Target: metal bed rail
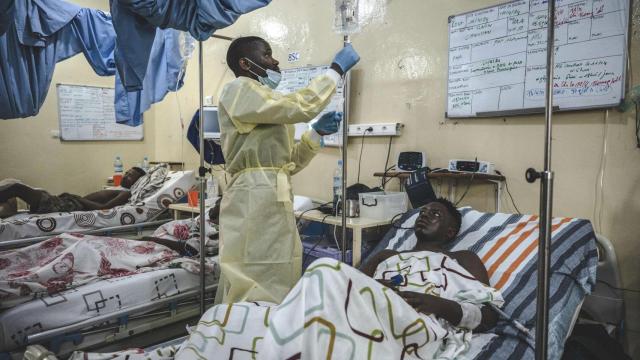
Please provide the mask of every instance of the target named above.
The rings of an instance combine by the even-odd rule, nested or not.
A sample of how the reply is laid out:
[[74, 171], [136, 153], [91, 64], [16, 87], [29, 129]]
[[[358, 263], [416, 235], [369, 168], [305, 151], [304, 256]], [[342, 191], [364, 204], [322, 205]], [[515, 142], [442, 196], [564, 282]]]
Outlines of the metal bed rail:
[[[26, 344], [31, 344], [40, 343], [53, 338], [59, 336], [69, 333], [76, 332], [89, 327], [102, 324], [106, 322], [113, 321], [133, 313], [139, 313], [152, 310], [167, 304], [173, 303], [177, 301], [199, 295], [201, 290], [195, 289], [180, 294], [155, 301], [151, 303], [137, 305], [108, 314], [98, 316], [69, 325], [36, 333], [35, 334], [27, 335]], [[217, 284], [213, 285], [209, 285], [205, 290], [210, 291], [217, 289]]]

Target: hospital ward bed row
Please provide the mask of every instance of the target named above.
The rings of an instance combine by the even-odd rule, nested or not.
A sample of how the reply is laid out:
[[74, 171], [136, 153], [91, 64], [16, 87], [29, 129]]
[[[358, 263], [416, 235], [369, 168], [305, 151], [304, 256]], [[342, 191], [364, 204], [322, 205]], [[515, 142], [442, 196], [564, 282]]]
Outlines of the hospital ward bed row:
[[[151, 226], [156, 227], [168, 221], [168, 218], [161, 221], [161, 215], [167, 215], [168, 206], [184, 198], [190, 188], [196, 185], [196, 181], [193, 171], [176, 171], [167, 173], [160, 188], [148, 193], [145, 197], [121, 206], [106, 210], [49, 213], [50, 214], [31, 214], [26, 212], [4, 219], [0, 219], [0, 249], [18, 246], [22, 246], [47, 239], [54, 235], [66, 232], [85, 233], [104, 233], [109, 234], [129, 230], [135, 230]], [[160, 164], [149, 170], [151, 172], [160, 167], [166, 167], [166, 164]]]
[[[533, 358], [533, 338], [518, 328], [520, 324], [533, 333], [535, 319], [536, 263], [538, 232], [538, 220], [537, 216], [478, 212], [464, 207], [461, 229], [450, 250], [468, 249], [476, 253], [482, 260], [490, 276], [491, 285], [501, 292], [504, 299], [502, 310], [509, 317], [500, 319], [496, 327], [485, 333], [474, 334], [470, 339], [462, 339], [467, 349], [463, 359], [512, 359]], [[549, 350], [550, 358], [559, 359], [585, 298], [596, 286], [596, 268], [616, 269], [615, 257], [607, 239], [596, 237], [589, 221], [569, 218], [556, 218], [553, 223], [551, 277], [550, 338]], [[232, 343], [255, 353], [260, 345], [255, 343], [256, 332], [276, 325], [276, 320], [259, 326], [247, 320], [254, 316], [263, 320], [274, 304], [240, 303], [232, 307], [210, 309], [184, 342], [174, 340], [172, 347], [166, 348], [164, 344], [154, 346], [155, 354], [173, 354], [181, 347], [188, 347], [195, 357], [211, 358], [214, 353], [225, 359], [224, 350]], [[411, 228], [417, 216], [417, 210], [411, 210], [405, 214], [385, 236], [370, 255], [386, 248], [400, 251], [414, 248], [416, 239]], [[11, 333], [3, 328], [3, 337], [22, 337], [21, 345], [13, 344], [13, 349], [23, 349], [26, 344], [40, 343], [59, 353], [64, 359], [75, 346], [69, 346], [74, 336], [57, 334], [55, 339], [32, 336], [27, 338], [26, 333], [40, 332], [32, 329]], [[358, 332], [350, 327], [335, 329], [337, 338], [331, 349], [316, 348], [322, 355], [343, 354], [361, 346]], [[292, 334], [286, 346], [303, 347], [307, 327], [291, 320], [281, 331]], [[370, 315], [354, 311], [350, 321], [355, 324], [365, 324]], [[331, 260], [319, 260], [305, 272], [304, 278], [312, 278], [318, 264], [331, 265]], [[111, 358], [111, 356], [79, 352], [75, 355], [90, 356], [84, 358]], [[588, 308], [593, 318], [598, 318], [600, 304]], [[90, 294], [105, 280], [85, 286]], [[131, 360], [143, 354], [140, 349], [128, 353]], [[2, 323], [12, 322], [20, 316], [2, 318], [3, 313], [0, 317]], [[339, 287], [327, 286], [328, 291], [343, 291]], [[367, 355], [351, 352], [353, 358], [359, 358]], [[229, 341], [220, 343], [220, 335], [228, 337]], [[166, 276], [162, 269], [152, 276]], [[399, 333], [395, 341], [403, 341], [404, 336]], [[135, 347], [144, 347], [148, 343], [138, 343]], [[345, 296], [344, 292], [327, 296]], [[398, 324], [403, 319], [393, 318]], [[193, 275], [182, 274], [183, 279]], [[81, 322], [91, 316], [84, 315]], [[114, 284], [120, 279], [111, 279]], [[301, 354], [306, 350], [299, 347]], [[182, 280], [186, 285], [190, 280]], [[114, 348], [102, 347], [110, 351]]]

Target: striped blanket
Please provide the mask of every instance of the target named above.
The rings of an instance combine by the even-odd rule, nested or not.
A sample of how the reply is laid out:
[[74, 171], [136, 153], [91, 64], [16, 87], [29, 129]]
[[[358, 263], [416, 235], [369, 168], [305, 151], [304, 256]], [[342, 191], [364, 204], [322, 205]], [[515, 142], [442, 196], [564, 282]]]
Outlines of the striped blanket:
[[[503, 293], [505, 304], [502, 310], [535, 333], [538, 226], [538, 216], [494, 213], [483, 213], [467, 208], [462, 208], [463, 217], [460, 232], [451, 246], [451, 250], [469, 249], [479, 255], [488, 271], [491, 285]], [[595, 284], [597, 260], [595, 234], [589, 221], [572, 218], [554, 218], [552, 224], [552, 241], [550, 293], [549, 359], [561, 358], [565, 339], [570, 329], [572, 317], [576, 309]], [[533, 342], [502, 318], [491, 332], [499, 336], [488, 337], [475, 359], [534, 359]], [[396, 224], [402, 224], [393, 228], [373, 251], [372, 255], [385, 248], [401, 251], [411, 250], [417, 242], [413, 230], [401, 229], [413, 227], [418, 214], [416, 209], [404, 215]]]

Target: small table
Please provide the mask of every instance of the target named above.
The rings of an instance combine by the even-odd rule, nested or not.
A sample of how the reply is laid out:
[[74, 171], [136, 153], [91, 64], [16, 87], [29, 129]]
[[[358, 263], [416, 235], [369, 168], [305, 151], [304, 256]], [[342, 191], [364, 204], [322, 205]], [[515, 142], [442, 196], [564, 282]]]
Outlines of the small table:
[[[353, 230], [352, 246], [353, 256], [353, 266], [356, 267], [360, 265], [361, 257], [362, 233], [363, 229], [387, 225], [391, 224], [392, 219], [376, 220], [378, 219], [356, 218], [347, 218], [346, 223], [346, 227]], [[342, 226], [342, 218], [339, 216], [329, 216], [317, 210], [312, 210], [307, 212], [297, 211], [294, 212], [296, 218], [301, 218], [306, 220], [320, 222], [332, 225]]]
[[194, 214], [199, 214], [200, 210], [199, 206], [193, 207], [185, 203], [181, 203], [179, 204], [170, 204], [168, 208], [173, 211], [174, 217], [175, 220], [179, 220], [183, 212], [184, 213], [188, 213], [192, 216]]
[[[495, 186], [495, 211], [500, 213], [500, 201], [502, 194], [502, 190], [503, 184], [506, 180], [505, 176], [493, 174], [474, 173], [466, 172], [452, 172], [444, 171], [442, 172], [431, 172], [426, 175], [430, 179], [441, 179], [448, 180], [448, 193], [447, 198], [454, 203], [456, 202], [456, 188], [459, 180], [480, 184], [491, 184]], [[400, 182], [400, 189], [403, 190], [405, 181], [409, 177], [411, 173], [405, 172], [376, 172], [373, 176], [380, 177], [398, 178]]]

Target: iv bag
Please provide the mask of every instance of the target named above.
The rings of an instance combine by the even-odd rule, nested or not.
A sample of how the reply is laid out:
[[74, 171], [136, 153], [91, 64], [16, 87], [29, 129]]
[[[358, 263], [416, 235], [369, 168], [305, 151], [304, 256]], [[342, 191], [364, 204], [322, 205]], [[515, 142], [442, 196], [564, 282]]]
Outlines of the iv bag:
[[191, 57], [194, 51], [195, 47], [195, 40], [188, 32], [184, 32], [180, 31], [179, 34], [179, 46], [180, 54], [185, 60]]
[[343, 35], [349, 35], [357, 32], [360, 30], [360, 26], [358, 16], [358, 0], [335, 0], [335, 7], [334, 30], [336, 32]]

